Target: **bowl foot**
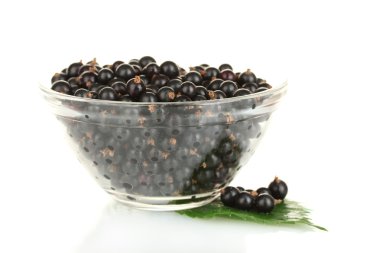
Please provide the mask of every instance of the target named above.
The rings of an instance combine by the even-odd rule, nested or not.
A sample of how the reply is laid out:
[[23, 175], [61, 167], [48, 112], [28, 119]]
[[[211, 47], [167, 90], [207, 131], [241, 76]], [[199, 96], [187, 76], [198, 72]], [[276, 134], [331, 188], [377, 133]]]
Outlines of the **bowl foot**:
[[115, 191], [108, 190], [107, 192], [115, 198], [119, 202], [128, 206], [143, 210], [158, 211], [171, 211], [189, 209], [199, 207], [207, 204], [211, 202], [220, 196], [219, 191], [212, 192], [178, 197], [153, 197], [134, 195], [130, 194], [122, 193]]

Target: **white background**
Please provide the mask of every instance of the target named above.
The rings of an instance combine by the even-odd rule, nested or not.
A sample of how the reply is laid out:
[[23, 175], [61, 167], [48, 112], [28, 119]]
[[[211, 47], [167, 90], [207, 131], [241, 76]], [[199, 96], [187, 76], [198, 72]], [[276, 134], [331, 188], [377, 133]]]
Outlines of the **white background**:
[[[125, 1], [20, 1], [0, 2], [0, 69], [1, 77], [0, 110], [1, 114], [0, 139], [0, 252], [63, 252], [67, 253], [98, 252], [204, 252], [211, 249], [220, 252], [280, 252], [306, 252], [347, 251], [378, 252], [379, 202], [379, 113], [380, 59], [379, 8], [375, 1]], [[267, 226], [237, 222], [193, 220], [173, 213], [156, 213], [133, 210], [116, 204], [100, 189], [81, 166], [66, 145], [54, 119], [38, 94], [38, 84], [50, 79], [52, 73], [79, 59], [87, 61], [95, 57], [103, 63], [152, 55], [161, 61], [171, 59], [185, 66], [206, 62], [216, 65], [228, 61], [236, 66], [270, 70], [271, 74], [279, 75], [285, 73], [289, 81], [289, 92], [281, 107], [274, 116], [271, 125], [254, 157], [236, 178], [233, 184], [253, 187], [265, 185], [277, 174], [289, 184], [289, 198], [301, 202], [313, 210], [312, 217], [315, 222], [328, 228], [329, 232]]]

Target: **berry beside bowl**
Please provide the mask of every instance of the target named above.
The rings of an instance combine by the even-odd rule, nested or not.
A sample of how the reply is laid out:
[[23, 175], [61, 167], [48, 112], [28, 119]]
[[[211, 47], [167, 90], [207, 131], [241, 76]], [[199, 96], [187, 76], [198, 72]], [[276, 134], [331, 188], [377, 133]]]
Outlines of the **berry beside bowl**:
[[155, 210], [176, 210], [192, 208], [204, 205], [219, 197], [220, 191], [228, 185], [242, 166], [246, 164], [253, 154], [264, 133], [272, 114], [278, 106], [287, 89], [287, 82], [269, 84], [262, 79], [258, 78], [249, 70], [239, 73], [234, 72], [229, 64], [222, 64], [218, 69], [204, 64], [185, 70], [169, 60], [159, 65], [151, 56], [126, 62], [118, 61], [102, 67], [94, 60], [86, 64], [79, 62], [71, 64], [68, 68], [54, 75], [50, 86], [41, 85], [40, 89], [43, 97], [58, 120], [64, 127], [67, 138], [79, 160], [101, 187], [118, 201], [140, 209]]

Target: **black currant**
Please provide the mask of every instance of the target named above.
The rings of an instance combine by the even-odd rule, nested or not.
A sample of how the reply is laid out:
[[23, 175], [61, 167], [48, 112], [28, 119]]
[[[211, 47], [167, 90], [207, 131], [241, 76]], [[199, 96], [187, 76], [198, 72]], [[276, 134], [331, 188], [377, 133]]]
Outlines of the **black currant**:
[[245, 191], [245, 189], [243, 187], [239, 186], [235, 187], [241, 192]]
[[122, 61], [118, 60], [120, 61], [116, 61], [111, 65], [112, 66], [111, 69], [115, 74], [117, 68], [118, 68], [119, 65], [124, 64], [124, 61]]
[[112, 83], [113, 84], [109, 87], [112, 87], [119, 96], [122, 96], [127, 94], [127, 87], [125, 83], [121, 81], [119, 81]]
[[271, 89], [273, 87], [271, 85], [265, 82], [261, 83], [257, 86], [259, 87], [257, 88], [264, 87], [268, 89]]
[[219, 70], [222, 71], [226, 69], [233, 70], [232, 66], [229, 64], [222, 64], [219, 66]]
[[232, 97], [234, 93], [238, 88], [235, 82], [228, 80], [226, 81], [224, 81], [220, 86], [220, 90], [224, 92], [225, 93], [227, 97]]
[[252, 195], [247, 192], [243, 192], [245, 191], [241, 192], [238, 195], [235, 200], [234, 207], [235, 207], [242, 210], [252, 210], [255, 204], [255, 199]]
[[139, 64], [142, 68], [143, 68], [149, 64], [151, 63], [155, 63], [156, 62], [154, 58], [150, 56], [145, 56], [141, 58], [140, 57]]
[[145, 91], [146, 87], [142, 80], [141, 80], [140, 76], [136, 76], [136, 77], [129, 80], [126, 85], [127, 91], [127, 92], [131, 97], [135, 99], [137, 98]]
[[226, 69], [224, 70], [223, 70], [219, 73], [218, 78], [225, 80], [230, 80], [235, 81], [236, 77], [235, 73], [231, 70], [230, 69]]
[[256, 81], [256, 77], [253, 72], [249, 71], [251, 70], [249, 69], [244, 72], [240, 73], [240, 75], [238, 77], [237, 83], [242, 86], [243, 85], [246, 83], [255, 83]]
[[217, 68], [213, 67], [209, 67], [205, 69], [204, 78], [206, 80], [210, 80], [217, 77], [218, 76], [220, 72]]
[[97, 82], [97, 73], [90, 71], [84, 71], [79, 77], [79, 82], [81, 86], [81, 87], [89, 89]]
[[172, 88], [176, 93], [178, 92], [181, 86], [182, 82], [180, 79], [171, 79], [167, 84], [167, 86]]
[[74, 96], [80, 97], [84, 97], [87, 92], [88, 92], [88, 90], [83, 88], [80, 88], [76, 90], [74, 94]]
[[118, 96], [116, 92], [113, 88], [109, 87], [104, 87], [104, 88], [100, 90], [98, 95], [99, 99], [106, 100], [111, 100], [113, 101], [118, 99]]
[[271, 196], [271, 194], [268, 188], [264, 187], [261, 187], [257, 189], [256, 192], [258, 195], [266, 193], [266, 194], [270, 194]]
[[196, 95], [193, 97], [193, 101], [202, 101], [207, 100], [207, 97], [206, 97], [202, 95]]
[[265, 213], [269, 213], [274, 209], [275, 205], [275, 201], [274, 199], [271, 195], [267, 194], [260, 194], [262, 195], [258, 195], [255, 200], [255, 204], [254, 207], [257, 212]]
[[210, 90], [208, 92], [208, 96], [211, 100], [218, 99], [223, 99], [227, 97], [225, 93], [223, 91], [219, 90], [214, 90], [216, 91]]
[[51, 79], [51, 83], [53, 84], [55, 82], [59, 80], [65, 80], [67, 79], [67, 75], [63, 73], [55, 73]]
[[191, 98], [196, 95], [196, 86], [193, 82], [187, 81], [186, 81], [182, 83], [180, 89], [180, 93]]
[[70, 95], [72, 92], [70, 86], [68, 82], [63, 80], [59, 80], [55, 82], [54, 82], [51, 89], [57, 92]]
[[118, 66], [115, 73], [115, 76], [120, 78], [126, 81], [130, 80], [131, 79], [135, 76], [136, 76], [136, 72], [132, 65], [131, 65], [124, 63]]
[[286, 183], [278, 178], [279, 177], [275, 177], [274, 181], [271, 182], [268, 187], [269, 190], [271, 195], [276, 199], [281, 199], [281, 200], [285, 199], [286, 196], [288, 191], [288, 188]]
[[187, 73], [184, 77], [184, 81], [188, 81], [194, 83], [196, 85], [201, 85], [203, 80], [203, 79], [200, 73], [196, 71], [191, 71]]
[[79, 74], [79, 70], [82, 65], [83, 65], [82, 61], [74, 63], [72, 63], [67, 69], [67, 74], [68, 78], [73, 77], [77, 77]]
[[188, 97], [184, 95], [179, 95], [175, 98], [174, 102], [184, 102], [191, 101], [191, 98]]
[[247, 89], [243, 88], [239, 88], [241, 89], [237, 89], [233, 94], [233, 97], [243, 96], [251, 94], [251, 91]]
[[139, 61], [139, 59], [132, 59], [127, 63], [131, 65], [136, 65], [140, 66]]
[[127, 94], [128, 95], [121, 96], [119, 99], [119, 101], [129, 102], [133, 102], [133, 99]]
[[207, 87], [208, 90], [219, 90], [220, 88], [221, 83], [225, 80], [219, 79], [215, 79], [211, 81]]
[[255, 93], [257, 88], [258, 88], [258, 85], [255, 83], [246, 83], [241, 87], [249, 90], [250, 90], [251, 93]]
[[196, 86], [196, 95], [200, 95], [206, 97], [207, 99], [208, 95], [208, 91], [205, 87], [201, 86]]
[[170, 87], [165, 86], [160, 88], [157, 93], [158, 100], [161, 102], [171, 102], [175, 100], [176, 96], [174, 89], [173, 89]]
[[225, 188], [221, 191], [221, 200], [224, 205], [232, 207], [234, 206], [236, 198], [239, 194], [240, 193], [239, 190], [234, 187], [229, 186]]
[[179, 69], [176, 63], [175, 63], [171, 61], [166, 61], [162, 63], [160, 67], [160, 72], [165, 75], [172, 79], [178, 76], [179, 76]]
[[143, 68], [142, 73], [144, 75], [148, 78], [150, 79], [155, 75], [160, 73], [160, 67], [154, 62], [152, 62], [150, 63]]
[[156, 86], [160, 88], [166, 85], [170, 79], [169, 78], [168, 76], [161, 74], [156, 74], [152, 77], [151, 84], [151, 85]]
[[75, 93], [76, 90], [80, 88], [79, 78], [77, 77], [72, 77], [68, 79], [67, 82], [68, 82], [73, 93]]
[[114, 78], [114, 73], [111, 69], [107, 68], [102, 68], [98, 73], [98, 82], [102, 84], [106, 84], [111, 80]]
[[257, 93], [268, 90], [268, 88], [263, 86], [258, 88], [257, 88], [255, 92], [256, 93]]
[[145, 92], [140, 96], [139, 101], [140, 102], [157, 102], [158, 100], [156, 94], [152, 92], [147, 91]]

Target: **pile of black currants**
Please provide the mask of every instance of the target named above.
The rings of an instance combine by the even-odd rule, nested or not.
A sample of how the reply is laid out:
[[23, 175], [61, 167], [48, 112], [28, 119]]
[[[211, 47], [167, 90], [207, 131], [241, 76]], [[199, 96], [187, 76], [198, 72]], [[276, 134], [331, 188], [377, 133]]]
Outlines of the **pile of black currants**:
[[171, 61], [166, 61], [159, 65], [153, 57], [145, 56], [140, 59], [133, 59], [126, 63], [122, 61], [115, 61], [113, 64], [101, 66], [97, 63], [95, 59], [85, 64], [78, 62], [72, 63], [69, 67], [64, 69], [59, 73], [54, 74], [51, 80], [53, 90], [64, 94], [93, 99], [98, 99], [115, 101], [138, 102], [177, 102], [211, 100], [248, 95], [270, 89], [272, 87], [264, 80], [256, 77], [254, 73], [249, 70], [236, 74], [230, 64], [222, 64], [217, 68], [204, 64], [189, 68], [191, 71], [187, 71]]
[[258, 188], [256, 191], [248, 189], [246, 190], [242, 187], [233, 187], [229, 186], [223, 189], [221, 193], [221, 200], [224, 205], [238, 209], [243, 210], [260, 212], [261, 213], [270, 213], [274, 209], [275, 205], [282, 202], [285, 198], [287, 194], [288, 190], [287, 184], [283, 181], [276, 177], [272, 182], [271, 182], [267, 188], [265, 187]]

